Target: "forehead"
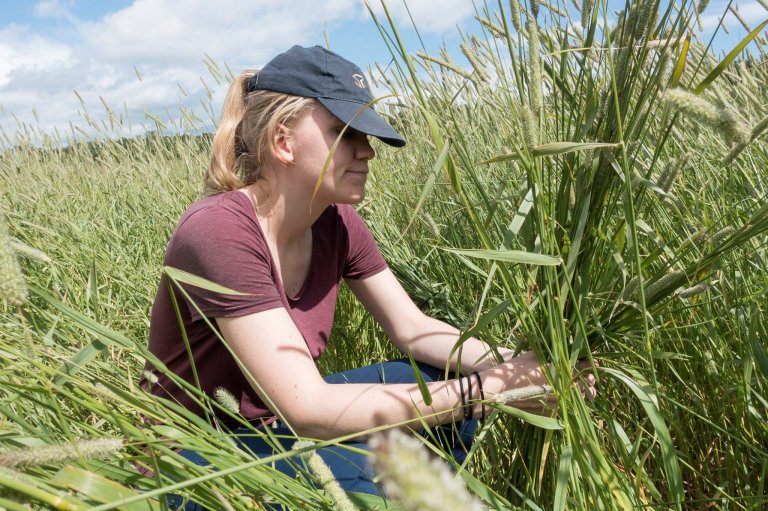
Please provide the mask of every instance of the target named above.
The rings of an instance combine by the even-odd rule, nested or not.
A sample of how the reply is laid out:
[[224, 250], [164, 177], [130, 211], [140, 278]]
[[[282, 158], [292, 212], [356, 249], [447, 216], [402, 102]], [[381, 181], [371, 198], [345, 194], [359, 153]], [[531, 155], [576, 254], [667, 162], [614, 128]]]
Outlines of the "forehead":
[[[307, 127], [313, 125], [322, 129], [326, 128], [341, 129], [347, 124], [333, 114], [324, 106], [318, 102], [314, 102], [312, 106], [299, 118], [296, 124], [296, 128], [306, 123]], [[347, 127], [347, 132], [351, 132], [358, 133], [353, 127]]]
[[312, 106], [307, 113], [307, 117], [309, 117], [316, 122], [323, 125], [340, 125], [344, 127], [345, 123], [332, 114], [325, 106], [318, 102], [314, 102]]

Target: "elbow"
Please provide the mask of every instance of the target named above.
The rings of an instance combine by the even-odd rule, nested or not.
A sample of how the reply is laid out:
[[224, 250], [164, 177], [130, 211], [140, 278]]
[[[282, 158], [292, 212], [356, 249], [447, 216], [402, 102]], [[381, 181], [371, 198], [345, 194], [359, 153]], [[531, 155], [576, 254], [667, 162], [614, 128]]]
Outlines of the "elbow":
[[394, 324], [390, 337], [393, 344], [398, 350], [407, 355], [411, 350], [412, 344], [418, 341], [424, 325], [431, 319], [418, 309], [413, 312], [396, 325]]
[[296, 397], [292, 403], [281, 406], [279, 415], [283, 420], [297, 436], [322, 440], [328, 440], [340, 435], [334, 433], [332, 413], [327, 409], [328, 397], [324, 397], [322, 392], [315, 392], [303, 397]]

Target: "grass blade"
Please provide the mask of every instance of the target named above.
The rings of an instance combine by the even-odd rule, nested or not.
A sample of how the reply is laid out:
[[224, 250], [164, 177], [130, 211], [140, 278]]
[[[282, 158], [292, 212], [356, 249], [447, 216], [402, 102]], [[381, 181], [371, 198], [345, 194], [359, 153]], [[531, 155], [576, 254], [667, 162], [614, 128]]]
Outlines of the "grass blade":
[[695, 94], [699, 94], [705, 90], [709, 85], [713, 81], [740, 55], [742, 54], [744, 50], [768, 24], [768, 20], [766, 20], [753, 30], [737, 45], [702, 81], [694, 90]]
[[516, 250], [496, 250], [474, 249], [464, 249], [442, 248], [442, 250], [459, 255], [468, 257], [488, 260], [493, 261], [544, 266], [558, 266], [563, 262], [560, 258], [543, 254], [539, 254]]

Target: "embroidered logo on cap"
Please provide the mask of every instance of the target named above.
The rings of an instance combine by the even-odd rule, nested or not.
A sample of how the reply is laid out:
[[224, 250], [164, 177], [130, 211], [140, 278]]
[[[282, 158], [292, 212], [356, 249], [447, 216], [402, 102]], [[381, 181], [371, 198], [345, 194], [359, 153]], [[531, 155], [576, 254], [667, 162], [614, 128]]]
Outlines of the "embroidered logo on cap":
[[362, 75], [358, 74], [354, 74], [352, 77], [354, 80], [357, 87], [362, 88], [360, 89], [365, 88], [365, 83], [364, 78]]

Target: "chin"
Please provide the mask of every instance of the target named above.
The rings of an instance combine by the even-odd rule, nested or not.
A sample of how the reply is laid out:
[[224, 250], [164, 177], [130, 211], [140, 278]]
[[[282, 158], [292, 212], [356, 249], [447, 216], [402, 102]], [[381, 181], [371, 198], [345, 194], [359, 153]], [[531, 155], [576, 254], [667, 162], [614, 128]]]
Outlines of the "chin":
[[348, 195], [344, 197], [340, 197], [336, 202], [342, 204], [358, 204], [362, 202], [365, 198], [365, 193], [360, 193], [352, 195]]

